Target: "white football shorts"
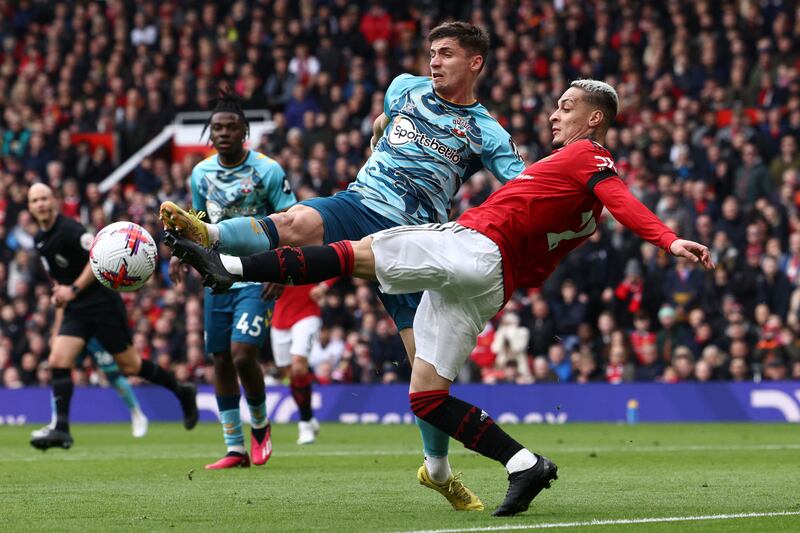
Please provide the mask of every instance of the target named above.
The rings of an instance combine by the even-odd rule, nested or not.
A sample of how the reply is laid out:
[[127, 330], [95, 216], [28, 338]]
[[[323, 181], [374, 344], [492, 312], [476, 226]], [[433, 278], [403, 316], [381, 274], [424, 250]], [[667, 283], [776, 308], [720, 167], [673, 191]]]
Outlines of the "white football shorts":
[[270, 334], [272, 351], [276, 366], [283, 367], [291, 365], [293, 356], [302, 356], [307, 359], [311, 349], [319, 334], [322, 324], [322, 319], [318, 316], [308, 316], [298, 321], [289, 329], [282, 329], [272, 328]]
[[440, 376], [453, 381], [475, 345], [477, 338], [488, 320], [500, 310], [504, 302], [502, 259], [499, 249], [491, 239], [476, 231], [453, 222], [443, 224], [432, 224], [392, 228], [374, 234], [372, 246], [375, 257], [376, 274], [381, 290], [389, 294], [399, 294], [425, 291], [414, 319], [414, 334], [417, 357], [433, 365]]

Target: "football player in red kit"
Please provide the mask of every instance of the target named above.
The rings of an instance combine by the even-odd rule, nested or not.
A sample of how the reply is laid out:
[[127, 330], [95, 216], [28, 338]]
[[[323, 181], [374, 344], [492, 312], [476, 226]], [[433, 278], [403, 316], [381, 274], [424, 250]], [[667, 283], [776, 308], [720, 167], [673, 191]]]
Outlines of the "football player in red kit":
[[291, 394], [298, 407], [300, 419], [298, 426], [298, 444], [312, 444], [319, 430], [319, 422], [313, 417], [312, 404], [312, 387], [314, 376], [309, 369], [308, 360], [309, 354], [322, 326], [321, 311], [317, 302], [327, 291], [330, 285], [329, 281], [318, 285], [286, 286], [276, 302], [271, 327], [271, 344], [274, 360], [284, 377], [288, 374]]
[[504, 432], [484, 410], [449, 395], [449, 388], [486, 322], [503, 306], [517, 287], [539, 287], [565, 255], [593, 233], [604, 205], [619, 222], [656, 246], [710, 269], [714, 268], [706, 246], [679, 238], [628, 191], [616, 171], [612, 155], [601, 145], [618, 109], [618, 95], [610, 85], [596, 80], [576, 80], [561, 97], [550, 119], [556, 149], [490, 196], [482, 205], [467, 211], [455, 222], [388, 229], [356, 242], [342, 241], [325, 246], [287, 247], [243, 259], [218, 255], [188, 241], [172, 237], [173, 253], [199, 270], [216, 290], [224, 290], [236, 280], [305, 284], [347, 274], [379, 281], [382, 291], [392, 294], [426, 290], [416, 314], [414, 328], [417, 351], [410, 384], [410, 403], [415, 415], [448, 434], [468, 447], [505, 465], [510, 483], [504, 500], [494, 513], [495, 517], [513, 515], [527, 510], [531, 501], [557, 477], [557, 466], [545, 457], [533, 453]]

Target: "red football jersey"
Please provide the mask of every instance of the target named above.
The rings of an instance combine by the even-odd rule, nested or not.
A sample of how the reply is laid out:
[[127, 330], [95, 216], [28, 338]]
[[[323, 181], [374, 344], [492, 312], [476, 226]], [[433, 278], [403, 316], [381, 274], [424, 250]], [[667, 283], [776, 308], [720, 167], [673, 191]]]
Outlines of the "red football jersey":
[[282, 294], [276, 301], [273, 314], [272, 327], [278, 329], [289, 329], [296, 323], [304, 318], [311, 316], [321, 316], [321, 312], [320, 308], [314, 300], [312, 300], [309, 294], [316, 284], [307, 284], [309, 285], [291, 286], [286, 286]]
[[467, 211], [458, 219], [458, 223], [481, 232], [497, 244], [503, 257], [505, 296], [507, 300], [517, 287], [539, 287], [552, 272], [565, 255], [579, 245], [595, 231], [598, 217], [605, 205], [617, 220], [653, 244], [668, 250], [671, 243], [678, 237], [631, 194], [618, 176], [612, 156], [604, 147], [590, 140], [580, 140], [559, 149], [529, 167], [518, 177], [512, 180], [490, 196], [483, 204]]

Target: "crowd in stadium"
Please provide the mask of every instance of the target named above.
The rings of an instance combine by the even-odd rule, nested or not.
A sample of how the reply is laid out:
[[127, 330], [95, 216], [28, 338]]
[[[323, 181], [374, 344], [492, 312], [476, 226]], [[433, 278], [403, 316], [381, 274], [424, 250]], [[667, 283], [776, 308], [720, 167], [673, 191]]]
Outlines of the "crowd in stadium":
[[[483, 334], [460, 381], [495, 383], [757, 380], [800, 379], [800, 14], [780, 2], [724, 1], [670, 2], [588, 1], [375, 2], [262, 0], [227, 2], [33, 2], [0, 2], [0, 108], [0, 387], [45, 384], [52, 312], [49, 283], [32, 242], [37, 227], [26, 210], [26, 187], [41, 180], [60, 192], [62, 211], [94, 231], [115, 220], [132, 220], [159, 235], [158, 206], [163, 199], [190, 206], [187, 178], [200, 155], [173, 162], [167, 149], [143, 160], [131, 176], [102, 195], [97, 184], [181, 112], [210, 110], [220, 83], [231, 86], [242, 96], [244, 109], [269, 109], [277, 128], [250, 144], [282, 164], [299, 199], [331, 194], [348, 186], [368, 156], [372, 123], [383, 108], [383, 91], [397, 74], [428, 72], [427, 31], [444, 18], [464, 19], [491, 30], [494, 46], [479, 84], [479, 99], [511, 134], [526, 163], [545, 157], [552, 148], [548, 116], [571, 79], [589, 77], [607, 81], [619, 92], [621, 112], [606, 141], [621, 175], [634, 194], [681, 235], [709, 245], [718, 268], [711, 274], [648, 245], [606, 216], [590, 240], [573, 253], [540, 290], [519, 291]], [[369, 284], [347, 279], [338, 281], [322, 301], [324, 328], [310, 358], [318, 382], [384, 383], [408, 380], [409, 369], [401, 340]], [[214, 380], [203, 350], [202, 290], [196, 275], [183, 287], [172, 286], [167, 273], [168, 249], [162, 245], [160, 267], [145, 289], [125, 296], [135, 344], [144, 356], [175, 370], [179, 379]], [[453, 216], [483, 201], [499, 184], [483, 170], [463, 184]], [[78, 132], [113, 132], [118, 140], [116, 153], [71, 139]], [[104, 383], [89, 357], [75, 373], [78, 383]], [[265, 347], [263, 364], [272, 377], [269, 349]]]

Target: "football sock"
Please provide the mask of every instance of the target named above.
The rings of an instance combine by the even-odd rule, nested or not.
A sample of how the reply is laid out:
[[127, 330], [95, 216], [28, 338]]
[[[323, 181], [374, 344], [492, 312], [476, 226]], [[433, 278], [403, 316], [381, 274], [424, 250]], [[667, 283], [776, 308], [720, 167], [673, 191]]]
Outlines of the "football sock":
[[72, 380], [70, 368], [52, 368], [52, 387], [53, 401], [56, 417], [56, 422], [54, 429], [65, 432], [69, 432], [69, 410], [74, 386]]
[[465, 447], [497, 461], [505, 466], [517, 452], [523, 449], [522, 445], [516, 441], [500, 428], [488, 414], [475, 406], [449, 395], [447, 390], [436, 390], [414, 393], [409, 395], [412, 410], [416, 415], [463, 443]]
[[418, 417], [415, 417], [415, 421], [419, 429], [423, 444], [423, 450], [425, 457], [447, 458], [449, 450], [449, 446], [450, 436], [443, 432], [439, 429]]
[[451, 475], [451, 469], [447, 456], [443, 457], [425, 456], [425, 464], [428, 472], [432, 480], [438, 483], [443, 483], [449, 479]]
[[524, 448], [516, 453], [505, 465], [509, 474], [529, 469], [533, 467], [537, 463], [538, 459], [530, 450]]
[[178, 388], [178, 384], [173, 373], [169, 372], [154, 364], [151, 360], [141, 360], [141, 366], [138, 375], [149, 382], [165, 387], [175, 394]]
[[[261, 219], [250, 217], [238, 217], [222, 221], [215, 225], [218, 230], [218, 250], [229, 255], [244, 256], [254, 254], [275, 248], [278, 244], [279, 240], [277, 229], [273, 221], [268, 217]], [[208, 225], [209, 229], [214, 226]]]
[[244, 281], [269, 281], [284, 284], [300, 285], [323, 281], [343, 275], [349, 275], [353, 272], [355, 256], [350, 241], [341, 241], [326, 245], [322, 245], [298, 247], [281, 247], [268, 252], [241, 258]]
[[133, 412], [140, 410], [139, 402], [129, 382], [126, 377], [118, 373], [116, 375], [112, 374], [105, 374], [114, 387], [118, 395], [125, 404], [129, 411]]
[[227, 447], [227, 452], [245, 453], [244, 440], [239, 407], [240, 395], [237, 394], [233, 395], [218, 395], [216, 396], [220, 419], [223, 429], [224, 440]]
[[313, 416], [311, 401], [312, 399], [312, 393], [313, 373], [307, 372], [301, 376], [292, 376], [290, 383], [290, 391], [298, 407], [300, 419], [302, 421], [310, 421]]
[[220, 259], [225, 269], [230, 273], [236, 275], [243, 276], [243, 271], [242, 262], [240, 258], [235, 256], [225, 255], [220, 255]]
[[266, 428], [269, 423], [265, 399], [265, 394], [262, 393], [260, 396], [255, 397], [247, 396], [246, 399], [249, 409], [251, 417], [251, 430], [256, 439], [260, 442], [262, 441], [266, 433]]

